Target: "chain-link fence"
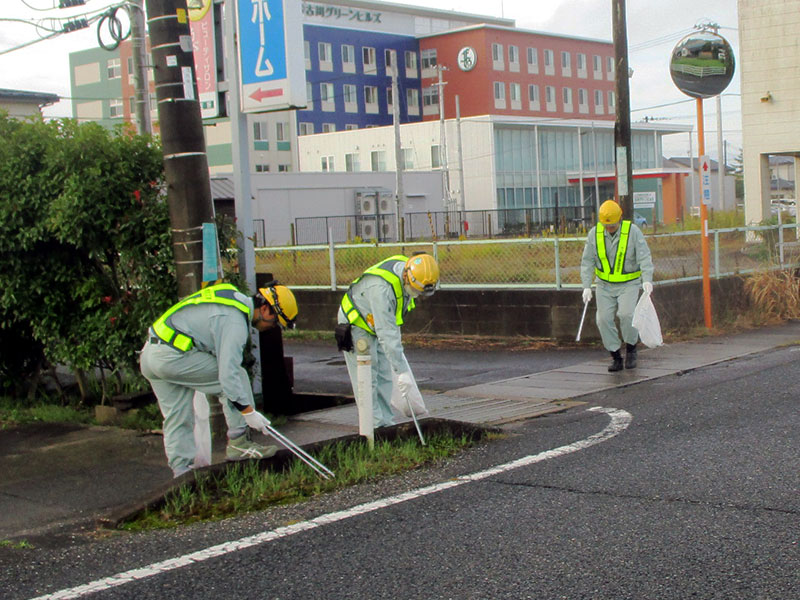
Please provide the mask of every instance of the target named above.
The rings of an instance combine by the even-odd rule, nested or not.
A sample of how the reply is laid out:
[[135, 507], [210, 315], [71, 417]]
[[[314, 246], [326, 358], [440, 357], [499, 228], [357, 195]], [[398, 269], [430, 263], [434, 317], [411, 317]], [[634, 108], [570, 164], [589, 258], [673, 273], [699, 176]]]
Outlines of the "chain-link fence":
[[[591, 208], [582, 208], [578, 206], [561, 207], [471, 210], [467, 211], [415, 212], [406, 214], [404, 220], [405, 241], [433, 241], [455, 239], [462, 237], [491, 239], [538, 235], [544, 232], [577, 233], [585, 230], [594, 222], [595, 216]], [[397, 221], [394, 214], [360, 214], [353, 215], [318, 217], [298, 217], [293, 224], [295, 244], [304, 245], [352, 242], [357, 238], [362, 241], [397, 242]]]
[[[491, 288], [496, 289], [572, 289], [580, 287], [580, 263], [586, 237], [543, 236], [545, 237], [483, 240], [444, 240], [432, 242], [353, 244], [331, 242], [327, 245], [288, 246], [256, 249], [256, 271], [273, 273], [283, 284], [306, 289], [344, 289], [368, 267], [394, 254], [410, 255], [419, 250], [433, 254], [440, 264], [440, 288], [445, 289]], [[711, 277], [720, 277], [766, 269], [800, 266], [800, 244], [795, 224], [709, 230], [709, 267]], [[700, 231], [646, 235], [655, 268], [654, 280], [658, 282], [674, 282], [701, 278], [703, 272]]]

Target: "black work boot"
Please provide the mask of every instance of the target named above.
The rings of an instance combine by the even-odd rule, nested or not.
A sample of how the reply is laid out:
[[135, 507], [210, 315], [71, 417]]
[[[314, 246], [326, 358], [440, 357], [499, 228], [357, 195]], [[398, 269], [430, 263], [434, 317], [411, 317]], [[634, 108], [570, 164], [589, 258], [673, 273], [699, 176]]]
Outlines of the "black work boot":
[[637, 344], [626, 344], [625, 369], [632, 369], [636, 368], [637, 364]]
[[609, 365], [608, 370], [610, 372], [615, 372], [623, 370], [623, 360], [620, 352], [621, 351], [617, 350], [610, 353], [613, 359], [612, 365]]

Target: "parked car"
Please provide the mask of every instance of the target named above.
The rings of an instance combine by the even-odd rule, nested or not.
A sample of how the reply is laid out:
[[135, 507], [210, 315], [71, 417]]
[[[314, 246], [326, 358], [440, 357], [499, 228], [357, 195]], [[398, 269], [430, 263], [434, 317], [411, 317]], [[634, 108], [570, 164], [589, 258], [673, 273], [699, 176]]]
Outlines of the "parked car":
[[639, 228], [646, 227], [648, 224], [646, 218], [640, 214], [636, 212], [634, 214], [634, 224], [638, 226]]

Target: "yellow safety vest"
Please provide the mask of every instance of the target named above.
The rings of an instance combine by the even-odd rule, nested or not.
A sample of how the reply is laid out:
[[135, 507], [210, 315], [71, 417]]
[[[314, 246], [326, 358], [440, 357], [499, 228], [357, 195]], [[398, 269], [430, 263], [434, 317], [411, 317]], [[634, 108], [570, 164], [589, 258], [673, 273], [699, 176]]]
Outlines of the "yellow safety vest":
[[238, 292], [237, 288], [230, 284], [223, 283], [207, 287], [187, 297], [170, 308], [152, 325], [152, 329], [156, 336], [165, 343], [184, 352], [189, 350], [194, 346], [193, 338], [173, 328], [168, 320], [175, 312], [187, 306], [208, 303], [222, 304], [236, 308], [243, 312], [246, 320], [250, 318], [250, 309], [248, 305], [236, 299], [234, 294]]
[[615, 283], [625, 282], [633, 280], [641, 276], [641, 270], [628, 273], [623, 272], [626, 253], [628, 244], [631, 221], [622, 221], [620, 231], [620, 237], [614, 262], [613, 269], [610, 267], [607, 256], [604, 237], [604, 226], [599, 222], [596, 227], [596, 242], [597, 252], [602, 268], [595, 268], [595, 275], [600, 279], [608, 282]]
[[[366, 275], [375, 275], [382, 278], [392, 286], [396, 299], [396, 307], [395, 318], [397, 326], [403, 326], [403, 285], [402, 278], [395, 273], [394, 268], [397, 263], [407, 263], [408, 257], [401, 255], [395, 255], [370, 267], [360, 276], [354, 280], [342, 300], [341, 305], [343, 311], [350, 323], [361, 328], [374, 335], [376, 333], [356, 308], [350, 297], [350, 289]], [[410, 299], [408, 306], [409, 313], [415, 306], [414, 299]]]

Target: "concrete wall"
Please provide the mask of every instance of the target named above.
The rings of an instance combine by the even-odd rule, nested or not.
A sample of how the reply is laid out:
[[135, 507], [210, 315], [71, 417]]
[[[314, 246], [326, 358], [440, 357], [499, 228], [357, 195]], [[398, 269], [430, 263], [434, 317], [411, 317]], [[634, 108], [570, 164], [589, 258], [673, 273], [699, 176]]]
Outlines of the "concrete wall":
[[[433, 334], [500, 336], [526, 336], [574, 342], [583, 306], [580, 291], [530, 291], [516, 290], [494, 291], [458, 291], [440, 290], [431, 298], [420, 301], [416, 310], [412, 312], [404, 326], [405, 333], [427, 332]], [[655, 287], [653, 298], [663, 330], [704, 324], [702, 282], [696, 281]], [[311, 330], [333, 330], [342, 292], [297, 290], [296, 294], [300, 310], [297, 328]], [[711, 291], [714, 317], [740, 312], [748, 304], [742, 292], [742, 280], [737, 277], [712, 281]], [[594, 322], [594, 302], [588, 310], [581, 341], [600, 341], [599, 333]]]
[[757, 223], [770, 215], [769, 154], [779, 154], [795, 157], [795, 169], [800, 171], [800, 105], [800, 79], [796, 75], [800, 68], [800, 49], [797, 43], [797, 33], [800, 26], [800, 0], [738, 0], [740, 43], [739, 67], [741, 75], [741, 96], [743, 139], [743, 156], [745, 195], [745, 215], [747, 223]]

